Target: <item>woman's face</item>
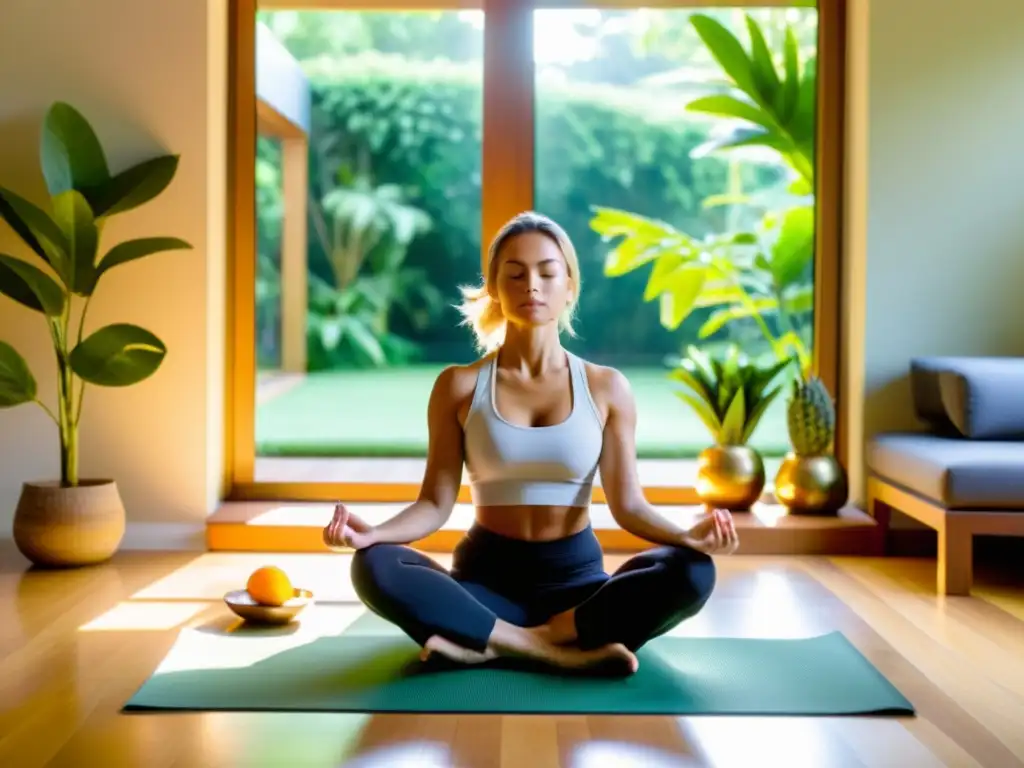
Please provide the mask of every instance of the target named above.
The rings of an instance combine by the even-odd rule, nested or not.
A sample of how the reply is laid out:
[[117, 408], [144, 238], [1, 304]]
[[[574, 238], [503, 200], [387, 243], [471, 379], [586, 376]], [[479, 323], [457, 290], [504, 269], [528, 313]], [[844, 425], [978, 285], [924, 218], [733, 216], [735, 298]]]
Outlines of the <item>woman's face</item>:
[[550, 236], [537, 232], [530, 232], [517, 235], [505, 242], [498, 255], [497, 282], [498, 299], [503, 313], [508, 322], [523, 326], [534, 327], [557, 321], [569, 304], [573, 286], [562, 251]]

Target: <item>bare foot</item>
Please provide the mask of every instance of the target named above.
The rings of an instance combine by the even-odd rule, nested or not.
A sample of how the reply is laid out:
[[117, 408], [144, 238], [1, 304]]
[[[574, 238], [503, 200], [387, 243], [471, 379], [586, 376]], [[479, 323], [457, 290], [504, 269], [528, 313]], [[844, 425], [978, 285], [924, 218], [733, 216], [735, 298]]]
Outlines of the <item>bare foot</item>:
[[544, 641], [542, 645], [523, 654], [531, 659], [565, 669], [580, 670], [589, 670], [613, 674], [632, 675], [638, 670], [638, 662], [637, 657], [622, 644], [611, 644], [590, 650], [583, 650], [571, 645], [556, 645]]
[[612, 644], [595, 649], [585, 651], [575, 647], [554, 645], [546, 639], [544, 628], [526, 629], [505, 625], [515, 631], [501, 631], [497, 644], [492, 633], [492, 641], [484, 652], [468, 649], [437, 635], [429, 638], [420, 654], [420, 659], [425, 662], [435, 653], [457, 663], [472, 665], [487, 662], [499, 657], [513, 657], [524, 658], [558, 668], [585, 671], [589, 670], [620, 675], [631, 675], [638, 670], [638, 662], [634, 654], [621, 644]]
[[541, 628], [544, 637], [550, 642], [556, 645], [567, 645], [575, 642], [578, 637], [575, 624], [575, 609], [570, 609], [559, 614], [552, 616]]
[[639, 667], [636, 656], [624, 645], [614, 644], [588, 650], [567, 646], [554, 645], [546, 640], [541, 633], [536, 633], [536, 640], [504, 648], [489, 645], [483, 652], [464, 647], [437, 635], [430, 638], [419, 654], [424, 663], [434, 653], [452, 660], [458, 664], [474, 665], [486, 663], [500, 656], [527, 658], [536, 662], [561, 669], [586, 671], [590, 670], [622, 675], [633, 675]]
[[420, 660], [426, 662], [430, 657], [434, 653], [459, 663], [470, 664], [478, 664], [495, 659], [498, 654], [489, 647], [483, 652], [465, 648], [439, 635], [434, 635], [429, 638], [420, 654]]

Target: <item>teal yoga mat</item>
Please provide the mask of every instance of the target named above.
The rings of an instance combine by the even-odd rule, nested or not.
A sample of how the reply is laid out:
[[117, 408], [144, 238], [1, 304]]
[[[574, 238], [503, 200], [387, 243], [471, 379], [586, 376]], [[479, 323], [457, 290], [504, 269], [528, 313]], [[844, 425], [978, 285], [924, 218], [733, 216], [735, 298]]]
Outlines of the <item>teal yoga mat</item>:
[[[530, 714], [776, 715], [806, 716], [823, 715], [914, 714], [912, 704], [839, 632], [803, 639], [697, 638], [661, 637], [639, 651], [640, 671], [627, 678], [600, 678], [503, 667], [447, 667], [420, 663], [417, 646], [398, 630], [370, 614], [361, 617], [340, 635], [317, 637], [294, 647], [256, 647], [252, 643], [281, 644], [282, 637], [254, 632], [227, 636], [190, 629], [183, 631], [160, 667], [127, 702], [125, 711], [189, 710]], [[229, 669], [210, 662], [218, 657], [240, 665]], [[255, 650], [262, 650], [254, 664], [240, 663]]]

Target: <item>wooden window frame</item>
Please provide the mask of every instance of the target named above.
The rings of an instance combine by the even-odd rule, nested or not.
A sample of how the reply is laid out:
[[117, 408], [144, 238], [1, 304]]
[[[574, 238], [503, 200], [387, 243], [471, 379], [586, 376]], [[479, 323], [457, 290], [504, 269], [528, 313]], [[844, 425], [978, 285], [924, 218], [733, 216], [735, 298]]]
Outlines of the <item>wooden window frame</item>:
[[[504, 222], [518, 212], [534, 208], [534, 127], [533, 10], [545, 8], [658, 8], [815, 6], [814, 2], [775, 0], [724, 3], [719, 0], [259, 0], [229, 0], [229, 107], [226, 383], [223, 496], [229, 500], [281, 500], [326, 501], [342, 498], [354, 502], [403, 502], [416, 500], [420, 483], [308, 482], [255, 482], [256, 361], [255, 356], [255, 153], [258, 116], [255, 81], [255, 20], [258, 9], [334, 9], [383, 11], [424, 10], [481, 10], [485, 12], [484, 39], [482, 176], [482, 267], [489, 241]], [[841, 244], [842, 238], [846, 24], [847, 0], [819, 0], [818, 81], [816, 135], [814, 368], [837, 401], [836, 454], [846, 465], [845, 424], [840, 375], [841, 355]], [[695, 488], [658, 486], [644, 488], [648, 501], [657, 504], [697, 504]], [[603, 489], [595, 486], [593, 502], [604, 503]], [[458, 500], [469, 503], [468, 489], [464, 484]]]

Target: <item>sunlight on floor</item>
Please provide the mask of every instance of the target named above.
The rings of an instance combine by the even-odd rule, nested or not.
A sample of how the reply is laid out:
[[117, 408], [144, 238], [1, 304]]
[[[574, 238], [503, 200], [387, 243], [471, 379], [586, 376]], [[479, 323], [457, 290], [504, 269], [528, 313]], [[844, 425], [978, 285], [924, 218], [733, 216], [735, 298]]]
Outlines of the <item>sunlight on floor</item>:
[[449, 768], [453, 765], [451, 757], [451, 750], [445, 745], [434, 742], [421, 742], [409, 741], [395, 746], [385, 747], [353, 757], [343, 764], [348, 768]]
[[808, 616], [807, 601], [799, 596], [793, 586], [792, 578], [784, 574], [768, 571], [754, 574], [754, 594], [750, 604], [750, 610], [742, 613], [741, 625], [744, 635], [768, 638], [793, 638], [817, 635], [817, 622]]
[[745, 768], [761, 764], [765, 755], [786, 755], [786, 768], [825, 768], [841, 763], [830, 751], [830, 740], [820, 725], [820, 718], [743, 717], [742, 722], [743, 739], [737, 738], [737, 719], [722, 717], [688, 718], [682, 725], [688, 739], [704, 753], [715, 756], [714, 765], [718, 768]]
[[79, 627], [79, 631], [148, 631], [171, 630], [191, 620], [203, 611], [209, 608], [209, 603], [201, 602], [135, 602], [127, 601], [118, 604], [105, 613]]
[[[757, 570], [744, 575], [740, 592], [731, 590], [725, 574], [720, 575], [719, 591], [713, 595], [707, 607], [696, 615], [673, 628], [668, 634], [674, 637], [753, 637], [767, 639], [796, 639], [819, 636], [827, 631], [827, 626], [814, 611], [808, 611], [807, 586], [796, 580], [792, 571], [786, 568]], [[714, 608], [716, 603], [739, 603], [745, 607], [742, 611], [731, 610], [721, 611]]]
[[646, 768], [687, 768], [687, 766], [703, 766], [707, 763], [700, 758], [683, 759], [682, 755], [644, 745], [610, 741], [592, 741], [579, 746], [572, 752], [567, 768], [616, 768], [620, 766], [642, 766]]
[[341, 633], [366, 611], [359, 606], [334, 606], [326, 607], [314, 605], [301, 614], [299, 620], [283, 628], [253, 629], [239, 620], [223, 628], [218, 622], [183, 629], [176, 640], [174, 648], [167, 655], [155, 672], [154, 676], [175, 672], [206, 669], [236, 669], [248, 667], [275, 655], [313, 642], [322, 637], [335, 636]]

